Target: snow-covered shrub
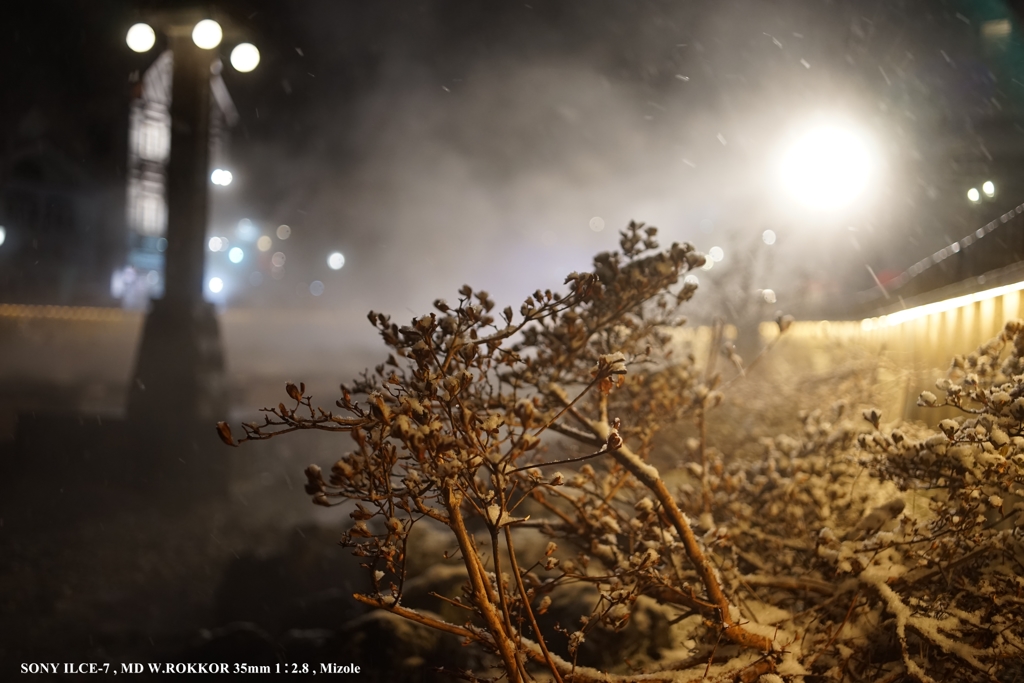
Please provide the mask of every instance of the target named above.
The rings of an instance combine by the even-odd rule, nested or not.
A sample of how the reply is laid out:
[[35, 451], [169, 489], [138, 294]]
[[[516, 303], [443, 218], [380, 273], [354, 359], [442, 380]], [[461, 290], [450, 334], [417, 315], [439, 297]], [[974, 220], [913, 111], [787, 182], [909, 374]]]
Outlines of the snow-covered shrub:
[[845, 419], [843, 402], [829, 411], [808, 413], [801, 436], [766, 439], [764, 459], [753, 463], [730, 463], [711, 476], [717, 526], [708, 533], [720, 538], [716, 548], [724, 581], [749, 619], [776, 624], [793, 641], [784, 645], [806, 674], [828, 680], [1014, 681], [1024, 674], [1024, 439], [1024, 322], [1011, 321], [1001, 335], [967, 357], [955, 357], [947, 377], [936, 384], [944, 399], [923, 391], [919, 404], [940, 408], [953, 407], [963, 415], [938, 421], [937, 429], [908, 424], [883, 429], [878, 411], [868, 409], [853, 419]]
[[[318, 506], [346, 503], [352, 522], [340, 541], [363, 559], [373, 590], [355, 597], [366, 604], [460, 637], [492, 657], [493, 671], [457, 674], [464, 679], [583, 681], [1010, 680], [1022, 674], [1021, 468], [1024, 464], [1024, 326], [1015, 323], [977, 354], [957, 361], [941, 388], [947, 399], [923, 394], [926, 405], [956, 406], [966, 417], [941, 421], [937, 432], [920, 425], [885, 426], [877, 409], [849, 416], [844, 403], [805, 415], [801, 434], [765, 437], [760, 460], [730, 460], [709, 446], [705, 423], [727, 384], [745, 376], [742, 361], [726, 346], [733, 379], [724, 383], [713, 354], [704, 364], [679, 350], [670, 333], [697, 287], [682, 276], [705, 260], [688, 244], [659, 251], [653, 229], [634, 223], [621, 233], [620, 251], [596, 256], [592, 273], [571, 273], [566, 294], [538, 290], [515, 312], [508, 306], [497, 317], [489, 294], [463, 286], [456, 304], [435, 301], [436, 310], [401, 327], [382, 314], [369, 314], [392, 355], [343, 391], [334, 411], [315, 408], [303, 385], [287, 384], [289, 404], [266, 410], [264, 422], [243, 424], [246, 442], [309, 428], [350, 434], [355, 447], [326, 472], [311, 464], [306, 489]], [[460, 590], [447, 595], [415, 586], [445, 603], [447, 619], [405, 603], [413, 528], [428, 524], [446, 531], [449, 544], [416, 551], [461, 560], [466, 574]], [[697, 424], [692, 460], [678, 477], [666, 479], [650, 460], [657, 435], [684, 418]], [[227, 423], [217, 424], [223, 441], [236, 444]], [[543, 551], [537, 550], [537, 533], [547, 536]], [[782, 332], [792, 319], [779, 317]]]

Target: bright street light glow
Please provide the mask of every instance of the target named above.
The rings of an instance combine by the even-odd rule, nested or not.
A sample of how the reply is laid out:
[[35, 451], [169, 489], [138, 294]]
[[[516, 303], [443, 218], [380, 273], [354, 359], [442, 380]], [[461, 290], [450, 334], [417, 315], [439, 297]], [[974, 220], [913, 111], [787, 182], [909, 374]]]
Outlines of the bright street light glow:
[[717, 246], [715, 246], [710, 249], [708, 253], [708, 257], [715, 262], [720, 262], [724, 257], [724, 252], [722, 248]]
[[230, 57], [230, 61], [233, 67], [239, 72], [246, 73], [253, 71], [260, 62], [260, 54], [257, 48], [250, 43], [241, 43], [232, 50]]
[[208, 282], [208, 288], [211, 293], [216, 294], [220, 293], [222, 291], [224, 284], [222, 279], [218, 277], [212, 277]]
[[343, 255], [339, 252], [334, 252], [328, 256], [327, 262], [330, 268], [334, 270], [338, 270], [342, 268], [345, 263], [345, 259]]
[[227, 170], [218, 168], [212, 171], [211, 176], [211, 182], [215, 185], [222, 186], [226, 186], [230, 185], [233, 179], [233, 174]]
[[806, 132], [784, 153], [780, 169], [783, 186], [792, 197], [811, 209], [826, 210], [843, 208], [853, 202], [866, 189], [875, 165], [868, 141], [855, 130], [832, 125], [821, 125]]
[[980, 194], [977, 188], [970, 188], [967, 193], [968, 199], [972, 202], [976, 202], [980, 201]]
[[215, 48], [220, 44], [223, 34], [221, 27], [216, 21], [209, 19], [204, 19], [196, 24], [193, 30], [192, 37], [193, 41], [198, 48], [209, 50]]
[[126, 42], [129, 48], [138, 53], [143, 53], [148, 51], [155, 45], [155, 33], [151, 26], [144, 23], [137, 23], [130, 27], [126, 36]]
[[230, 249], [228, 256], [231, 262], [236, 264], [241, 262], [244, 258], [244, 253], [242, 249], [238, 247], [235, 247]]
[[768, 229], [763, 232], [762, 237], [763, 240], [766, 245], [773, 245], [776, 241], [776, 233], [772, 230]]
[[985, 181], [982, 186], [982, 190], [986, 196], [990, 197], [994, 197], [995, 193], [995, 184], [991, 181]]

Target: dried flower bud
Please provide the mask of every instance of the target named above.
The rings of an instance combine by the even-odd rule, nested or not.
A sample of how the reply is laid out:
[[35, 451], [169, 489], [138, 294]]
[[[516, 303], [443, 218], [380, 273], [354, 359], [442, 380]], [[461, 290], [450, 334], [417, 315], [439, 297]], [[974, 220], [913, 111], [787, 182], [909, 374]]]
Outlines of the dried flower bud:
[[879, 530], [882, 526], [902, 513], [905, 507], [905, 503], [901, 498], [897, 498], [875, 508], [860, 520], [850, 536], [857, 537], [870, 536]]
[[938, 425], [948, 438], [952, 438], [959, 427], [959, 424], [955, 420], [949, 419], [944, 419]]
[[634, 505], [634, 509], [641, 512], [649, 512], [653, 509], [654, 505], [650, 499], [645, 497], [638, 500]]
[[698, 252], [691, 251], [686, 254], [685, 259], [689, 270], [693, 270], [704, 266], [706, 262], [706, 256]]
[[307, 479], [307, 483], [305, 487], [306, 493], [312, 495], [325, 492], [326, 485], [322, 477], [322, 473], [320, 467], [314, 464], [312, 464], [306, 468], [305, 472]]
[[875, 429], [878, 429], [881, 417], [881, 412], [874, 408], [862, 410], [862, 417], [874, 426]]
[[[291, 382], [286, 382], [286, 393], [294, 400], [299, 401], [303, 398], [303, 393], [298, 386]], [[304, 389], [304, 383], [303, 386]]]
[[233, 439], [230, 427], [225, 421], [219, 421], [216, 426], [219, 438], [227, 445], [232, 446], [237, 446]]
[[362, 503], [356, 503], [356, 510], [350, 513], [350, 517], [358, 521], [364, 521], [372, 518], [375, 514], [363, 507]]
[[522, 422], [524, 426], [529, 426], [534, 414], [534, 404], [530, 399], [522, 398], [515, 404], [514, 411], [516, 415]]
[[612, 354], [607, 354], [601, 355], [598, 359], [598, 363], [591, 369], [591, 373], [594, 377], [601, 375], [625, 375], [627, 372], [625, 355], [621, 352], [617, 352]]
[[537, 608], [536, 613], [538, 615], [542, 615], [546, 613], [551, 605], [552, 601], [551, 596], [545, 595], [540, 602]]
[[355, 537], [370, 538], [372, 535], [364, 521], [358, 521], [351, 529], [349, 532], [349, 536]]
[[570, 654], [574, 655], [580, 646], [585, 640], [585, 634], [581, 631], [574, 631], [569, 637], [568, 649]]
[[992, 393], [990, 398], [990, 402], [996, 409], [1000, 409], [1011, 401], [1011, 397], [1006, 391], [999, 391]]

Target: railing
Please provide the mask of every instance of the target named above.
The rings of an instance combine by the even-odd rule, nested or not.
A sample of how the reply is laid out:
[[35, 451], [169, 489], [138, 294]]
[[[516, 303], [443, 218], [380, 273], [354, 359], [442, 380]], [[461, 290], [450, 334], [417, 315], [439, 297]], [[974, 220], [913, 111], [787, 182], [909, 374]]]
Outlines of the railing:
[[[857, 295], [864, 313], [889, 312], [913, 306], [913, 302], [923, 298], [933, 301], [949, 297], [938, 294], [949, 287], [973, 287], [977, 284], [993, 287], [992, 277], [1005, 276], [1005, 271], [1015, 271], [1019, 275], [1024, 257], [1024, 203], [1013, 208], [955, 242], [922, 259], [893, 279]], [[1018, 276], [1012, 281], [1021, 280], [1024, 276]]]

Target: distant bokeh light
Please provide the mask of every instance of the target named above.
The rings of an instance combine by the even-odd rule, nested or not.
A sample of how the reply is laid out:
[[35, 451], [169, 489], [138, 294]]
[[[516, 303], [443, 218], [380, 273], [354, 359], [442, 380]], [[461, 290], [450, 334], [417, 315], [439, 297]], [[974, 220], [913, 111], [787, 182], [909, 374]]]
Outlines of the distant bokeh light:
[[272, 246], [272, 238], [266, 235], [262, 235], [257, 241], [257, 247], [261, 252], [265, 252], [269, 250]]
[[991, 181], [985, 181], [982, 186], [982, 190], [987, 197], [991, 198], [995, 196], [995, 184]]
[[967, 196], [970, 201], [975, 203], [980, 201], [980, 194], [977, 188], [972, 187], [967, 191]]
[[223, 250], [226, 246], [226, 241], [220, 237], [215, 236], [210, 238], [208, 245], [209, 250], [213, 252], [217, 252]]
[[220, 293], [223, 289], [224, 283], [222, 279], [218, 277], [212, 277], [208, 282], [208, 287], [209, 291], [215, 294]]
[[217, 47], [220, 43], [223, 37], [222, 27], [216, 21], [209, 19], [204, 19], [197, 23], [192, 32], [192, 38], [195, 45], [200, 48], [209, 50]]
[[277, 227], [276, 234], [279, 240], [287, 240], [291, 234], [291, 228], [287, 225], [281, 225]]
[[225, 187], [231, 184], [233, 179], [233, 175], [229, 170], [217, 168], [219, 169], [214, 169], [211, 174], [211, 181], [214, 185], [223, 186]]
[[282, 268], [284, 266], [286, 258], [284, 252], [276, 252], [271, 259], [272, 265], [278, 268]]
[[242, 249], [238, 247], [235, 247], [230, 249], [228, 256], [230, 261], [233, 263], [240, 263], [244, 258], [244, 253]]
[[862, 194], [871, 178], [875, 166], [868, 141], [855, 130], [834, 125], [821, 125], [810, 130], [795, 141], [783, 154], [780, 172], [783, 187], [792, 197], [809, 208], [821, 210], [839, 209], [849, 205]]
[[722, 248], [717, 246], [715, 246], [710, 249], [708, 253], [708, 257], [715, 262], [719, 262], [723, 260], [724, 256], [724, 252]]
[[765, 244], [769, 245], [773, 245], [776, 241], [776, 233], [772, 230], [768, 229], [763, 232], [762, 237]]
[[762, 296], [765, 302], [771, 304], [776, 303], [776, 296], [775, 292], [771, 289], [763, 289], [762, 292]]
[[345, 257], [339, 252], [334, 252], [330, 254], [327, 260], [329, 267], [334, 270], [340, 270], [344, 266], [345, 262]]
[[2, 226], [0, 226], [0, 245], [1, 245], [5, 242], [6, 236], [6, 229]]
[[314, 296], [319, 296], [323, 294], [325, 290], [325, 286], [323, 282], [317, 280], [311, 283], [309, 287], [310, 293]]
[[241, 239], [245, 241], [252, 242], [257, 239], [259, 232], [257, 228], [250, 219], [246, 218], [239, 221], [236, 228], [236, 235]]
[[126, 36], [126, 42], [129, 48], [138, 53], [143, 53], [148, 51], [155, 45], [155, 33], [151, 26], [144, 23], [137, 23], [130, 27]]
[[600, 216], [596, 216], [591, 218], [589, 222], [590, 229], [595, 232], [601, 232], [605, 227], [605, 221]]
[[240, 72], [245, 73], [251, 72], [256, 68], [260, 61], [260, 54], [257, 48], [250, 43], [241, 43], [232, 50], [230, 57], [230, 61], [233, 67]]

